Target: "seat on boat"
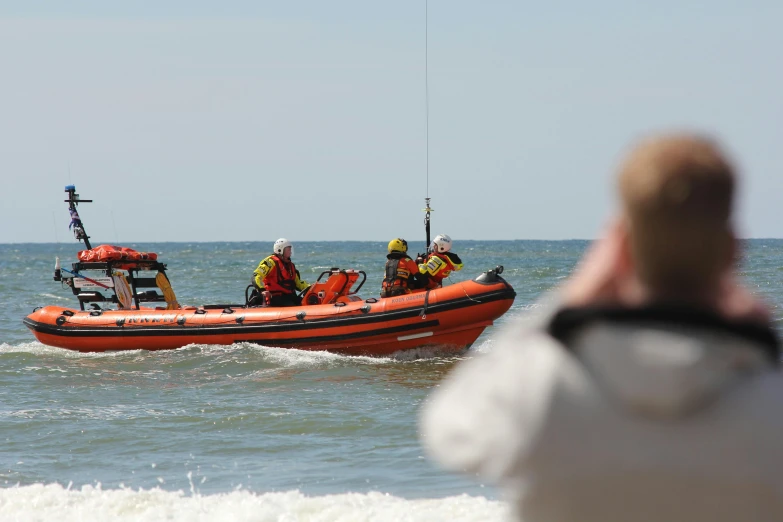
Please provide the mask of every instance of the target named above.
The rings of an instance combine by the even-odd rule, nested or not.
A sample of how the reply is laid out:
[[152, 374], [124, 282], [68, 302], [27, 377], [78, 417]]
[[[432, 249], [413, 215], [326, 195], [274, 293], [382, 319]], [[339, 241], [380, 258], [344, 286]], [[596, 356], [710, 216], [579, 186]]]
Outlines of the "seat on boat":
[[[337, 268], [332, 268], [331, 270], [323, 272], [319, 277], [316, 283], [311, 286], [303, 296], [302, 305], [331, 304], [337, 302], [348, 302], [354, 299], [344, 299], [340, 301], [341, 298], [348, 298], [357, 293], [366, 279], [366, 275], [363, 271], [359, 271], [351, 269], [345, 270]], [[364, 278], [357, 288], [352, 292], [353, 285], [358, 281], [360, 275], [364, 275]], [[321, 281], [323, 277], [328, 274], [328, 277], [325, 281]]]

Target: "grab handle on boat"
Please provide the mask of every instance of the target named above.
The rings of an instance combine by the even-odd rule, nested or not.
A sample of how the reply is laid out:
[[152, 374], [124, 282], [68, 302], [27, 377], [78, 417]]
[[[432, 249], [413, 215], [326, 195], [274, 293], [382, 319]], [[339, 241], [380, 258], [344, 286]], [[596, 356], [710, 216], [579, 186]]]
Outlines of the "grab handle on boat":
[[363, 276], [363, 278], [361, 282], [353, 291], [349, 292], [349, 295], [353, 295], [357, 294], [365, 282], [367, 277], [365, 272], [361, 270], [357, 272]]
[[332, 267], [330, 270], [324, 271], [319, 275], [316, 281], [316, 282], [320, 282], [323, 276], [328, 274], [330, 275], [335, 272], [339, 272], [341, 268], [337, 267]]

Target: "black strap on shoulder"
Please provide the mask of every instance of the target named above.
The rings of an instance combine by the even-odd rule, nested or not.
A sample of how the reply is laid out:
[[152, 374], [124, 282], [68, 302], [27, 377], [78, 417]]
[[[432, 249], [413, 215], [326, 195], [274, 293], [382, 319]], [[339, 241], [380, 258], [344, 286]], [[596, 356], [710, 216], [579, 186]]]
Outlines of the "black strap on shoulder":
[[613, 306], [596, 306], [572, 308], [564, 308], [557, 312], [548, 325], [547, 332], [568, 347], [572, 336], [578, 331], [590, 323], [603, 322], [618, 324], [648, 324], [678, 326], [704, 330], [712, 330], [746, 339], [758, 346], [775, 366], [780, 364], [781, 353], [778, 336], [770, 327], [753, 321], [731, 321], [710, 310], [677, 304], [661, 303], [639, 308], [625, 308]]

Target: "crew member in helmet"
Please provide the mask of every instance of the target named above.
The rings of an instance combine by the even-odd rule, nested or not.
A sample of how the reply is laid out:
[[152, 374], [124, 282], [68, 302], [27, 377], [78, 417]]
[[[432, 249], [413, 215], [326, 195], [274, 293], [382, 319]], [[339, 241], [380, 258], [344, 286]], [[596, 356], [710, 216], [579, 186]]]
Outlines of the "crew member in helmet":
[[419, 274], [418, 265], [407, 255], [407, 242], [401, 238], [395, 238], [389, 242], [388, 247], [387, 261], [385, 267], [385, 276], [382, 283], [381, 297], [390, 297], [410, 293], [411, 289], [419, 288], [421, 285], [418, 284]]
[[274, 242], [273, 254], [261, 261], [254, 272], [253, 282], [257, 289], [258, 295], [264, 296], [264, 300], [271, 306], [301, 306], [301, 298], [297, 295], [297, 291], [302, 291], [311, 286], [307, 282], [301, 279], [299, 273], [291, 259], [293, 248], [292, 243], [283, 237]]
[[451, 238], [447, 234], [436, 235], [429, 248], [429, 252], [427, 256], [418, 266], [419, 273], [423, 275], [426, 279], [426, 289], [438, 288], [442, 286], [442, 281], [451, 274], [452, 271], [457, 271], [463, 269], [463, 263], [457, 254], [451, 252], [452, 242]]

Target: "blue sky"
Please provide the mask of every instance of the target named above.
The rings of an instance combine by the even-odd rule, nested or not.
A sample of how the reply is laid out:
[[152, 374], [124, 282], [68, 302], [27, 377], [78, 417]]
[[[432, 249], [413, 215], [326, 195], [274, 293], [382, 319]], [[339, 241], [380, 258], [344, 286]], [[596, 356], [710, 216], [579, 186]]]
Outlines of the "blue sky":
[[[369, 2], [336, 0], [285, 2], [103, 2], [21, 2], [0, 4], [0, 136], [4, 194], [0, 217], [0, 243], [70, 241], [63, 187], [73, 182], [82, 196], [97, 201], [79, 208], [94, 243], [273, 240], [281, 235], [294, 240], [386, 240], [400, 235], [414, 241], [423, 237], [421, 208], [427, 189], [427, 144], [425, 98], [425, 13], [423, 1]], [[433, 199], [433, 234], [444, 232], [457, 239], [558, 239], [595, 237], [614, 208], [613, 174], [621, 155], [640, 135], [667, 130], [697, 130], [713, 134], [724, 143], [744, 173], [736, 222], [744, 237], [781, 237], [779, 202], [783, 187], [783, 158], [777, 148], [783, 129], [782, 5], [778, 2], [716, 2], [691, 6], [672, 1], [637, 3], [616, 1], [528, 3], [430, 0], [428, 10], [429, 194]]]

